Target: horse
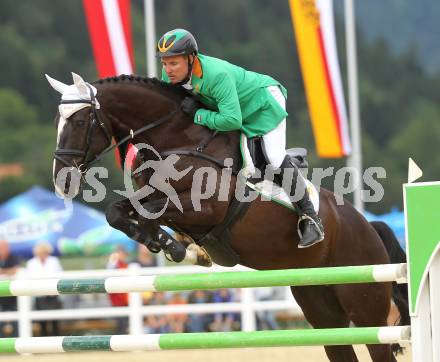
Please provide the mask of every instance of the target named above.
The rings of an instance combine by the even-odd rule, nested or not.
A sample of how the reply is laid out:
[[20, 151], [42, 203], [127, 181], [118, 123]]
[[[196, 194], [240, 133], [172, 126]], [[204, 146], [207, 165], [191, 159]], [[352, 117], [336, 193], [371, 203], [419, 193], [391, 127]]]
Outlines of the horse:
[[[158, 219], [139, 222], [136, 230], [143, 229], [146, 235], [157, 232], [158, 224], [167, 225], [199, 241], [214, 228], [228, 219], [230, 228], [227, 234], [232, 251], [238, 255], [240, 264], [257, 270], [351, 266], [400, 262], [390, 257], [385, 246], [395, 245], [396, 240], [387, 233], [380, 233], [388, 239], [384, 242], [376, 230], [348, 201], [338, 204], [332, 192], [321, 188], [319, 194], [319, 214], [325, 227], [325, 239], [311, 248], [298, 249], [297, 215], [287, 208], [259, 197], [248, 203], [244, 209], [229, 216], [228, 210], [234, 199], [235, 188], [239, 186], [239, 175], [236, 171], [242, 166], [239, 148], [240, 132], [215, 132], [197, 124], [180, 110], [180, 103], [189, 94], [185, 89], [150, 78], [125, 75], [102, 79], [89, 84], [73, 73], [74, 84], [70, 86], [48, 77], [50, 83], [62, 96], [63, 113], [58, 113], [58, 134], [53, 169], [54, 181], [63, 168], [76, 169], [81, 176], [107, 151], [115, 147], [110, 144], [113, 137], [119, 147], [129, 140], [134, 143], [151, 145], [143, 155], [144, 162], [153, 161], [160, 155], [174, 157], [171, 163], [181, 175], [177, 180], [168, 181], [177, 193], [181, 206], [164, 200], [164, 192], [149, 191], [142, 204], [149, 212], [165, 210]], [[391, 282], [356, 284], [291, 287], [292, 294], [301, 307], [308, 322], [315, 328], [329, 328], [348, 327], [350, 322], [359, 327], [385, 326], [392, 298], [398, 298], [402, 324], [409, 321], [407, 305]], [[223, 170], [232, 168], [224, 165], [225, 158], [234, 161], [229, 181], [230, 188], [219, 198], [221, 192], [217, 189], [211, 197], [201, 198], [198, 210], [191, 201], [191, 186], [196, 182], [207, 188], [207, 180], [199, 180], [207, 167], [216, 168], [215, 185], [220, 187]], [[333, 362], [358, 361], [352, 345], [324, 346], [329, 360]], [[367, 345], [372, 361], [389, 362], [396, 361], [391, 345]], [[62, 193], [69, 189], [69, 177], [63, 177], [64, 184], [55, 184], [55, 188]], [[117, 223], [118, 216], [109, 221], [127, 232], [131, 225]], [[141, 184], [147, 184], [152, 174], [140, 172]], [[135, 211], [116, 214], [133, 218]]]

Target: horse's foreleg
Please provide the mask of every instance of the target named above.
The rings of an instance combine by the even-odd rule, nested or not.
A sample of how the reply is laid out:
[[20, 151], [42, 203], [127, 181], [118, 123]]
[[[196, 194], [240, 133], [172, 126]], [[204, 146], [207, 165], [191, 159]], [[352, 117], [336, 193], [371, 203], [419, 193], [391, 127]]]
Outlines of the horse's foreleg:
[[157, 223], [151, 222], [138, 225], [138, 218], [136, 210], [133, 207], [129, 199], [128, 198], [112, 203], [107, 209], [105, 214], [107, 221], [112, 227], [125, 233], [130, 238], [146, 246], [151, 251], [156, 253], [160, 251], [160, 247], [153, 242], [156, 238], [158, 227]]
[[[172, 260], [176, 262], [186, 261], [190, 263], [205, 266], [212, 266], [212, 260], [204, 249], [198, 245], [194, 243], [192, 239], [177, 240], [159, 228], [158, 240], [165, 253], [169, 254]], [[173, 225], [178, 224], [181, 228], [182, 218], [193, 218], [193, 209], [189, 199], [189, 193], [185, 192], [178, 195], [181, 202], [182, 210], [177, 207], [166, 198], [148, 201], [142, 205], [145, 211], [152, 215], [159, 217], [164, 224]], [[212, 225], [212, 219], [211, 215], [205, 215], [205, 220], [202, 218], [197, 219], [198, 223], [205, 221], [207, 225]]]

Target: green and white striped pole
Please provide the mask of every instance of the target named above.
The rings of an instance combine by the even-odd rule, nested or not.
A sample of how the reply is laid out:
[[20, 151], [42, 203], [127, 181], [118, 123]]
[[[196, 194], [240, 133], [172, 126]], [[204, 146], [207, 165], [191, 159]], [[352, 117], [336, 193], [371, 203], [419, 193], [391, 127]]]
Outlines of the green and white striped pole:
[[262, 331], [250, 332], [185, 333], [154, 335], [73, 336], [59, 337], [0, 338], [0, 353], [51, 353], [89, 351], [139, 351], [185, 349], [239, 348], [256, 347], [308, 346], [327, 345], [383, 344], [396, 343], [409, 340], [410, 326], [403, 327], [377, 327], [295, 330]]
[[259, 271], [223, 272], [174, 275], [113, 277], [97, 279], [50, 279], [28, 280], [20, 279], [0, 281], [0, 297], [13, 296], [28, 296], [74, 294], [103, 293], [122, 293], [131, 292], [201, 290], [227, 288], [265, 287], [282, 286], [299, 286], [361, 283], [386, 282], [406, 279], [406, 264], [387, 264], [385, 265], [375, 265], [323, 268], [277, 270]]

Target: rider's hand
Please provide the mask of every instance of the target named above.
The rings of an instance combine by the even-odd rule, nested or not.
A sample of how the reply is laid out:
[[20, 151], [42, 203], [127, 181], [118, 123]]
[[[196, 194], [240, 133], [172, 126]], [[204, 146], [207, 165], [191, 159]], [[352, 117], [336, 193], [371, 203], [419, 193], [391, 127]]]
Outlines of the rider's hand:
[[181, 106], [182, 111], [186, 114], [192, 119], [194, 119], [195, 115], [195, 114], [199, 108], [199, 106], [196, 100], [191, 97], [184, 97], [186, 98], [182, 101]]

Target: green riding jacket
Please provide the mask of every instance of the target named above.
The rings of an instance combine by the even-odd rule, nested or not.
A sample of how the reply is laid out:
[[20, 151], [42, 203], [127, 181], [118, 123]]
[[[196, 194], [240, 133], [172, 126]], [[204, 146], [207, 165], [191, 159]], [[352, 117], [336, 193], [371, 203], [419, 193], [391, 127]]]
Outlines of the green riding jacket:
[[[268, 76], [249, 71], [223, 60], [204, 55], [198, 54], [194, 61], [191, 82], [194, 92], [200, 95], [202, 101], [209, 109], [199, 109], [195, 115], [194, 122], [212, 129], [222, 131], [241, 130], [249, 137], [260, 136], [264, 135], [276, 127], [288, 114], [265, 88], [269, 86], [279, 86], [284, 96], [287, 97], [287, 91], [279, 82]], [[162, 69], [162, 80], [168, 82], [169, 78]]]

